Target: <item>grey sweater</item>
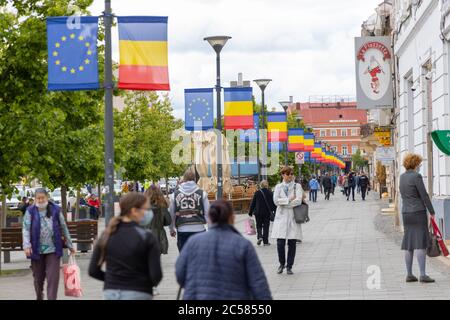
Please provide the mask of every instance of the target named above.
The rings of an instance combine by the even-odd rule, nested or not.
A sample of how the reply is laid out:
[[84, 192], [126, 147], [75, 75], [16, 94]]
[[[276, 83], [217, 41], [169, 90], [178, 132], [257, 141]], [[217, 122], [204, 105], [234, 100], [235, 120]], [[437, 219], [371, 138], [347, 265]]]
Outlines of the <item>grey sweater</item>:
[[436, 213], [435, 212], [431, 202], [428, 194], [425, 188], [421, 174], [420, 174], [413, 170], [408, 170], [400, 176], [400, 191], [402, 198], [402, 213], [409, 213], [413, 212], [426, 211], [426, 208], [432, 214]]

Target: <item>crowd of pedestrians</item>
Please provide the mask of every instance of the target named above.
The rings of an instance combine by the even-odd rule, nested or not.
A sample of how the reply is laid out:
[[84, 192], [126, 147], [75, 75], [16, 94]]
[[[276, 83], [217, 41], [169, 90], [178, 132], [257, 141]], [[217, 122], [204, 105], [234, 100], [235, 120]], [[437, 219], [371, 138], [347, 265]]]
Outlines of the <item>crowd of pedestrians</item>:
[[[88, 269], [89, 276], [104, 282], [103, 291], [105, 300], [150, 300], [157, 293], [156, 288], [163, 278], [160, 255], [168, 253], [169, 243], [165, 228], [169, 228], [170, 236], [176, 237], [179, 254], [175, 267], [175, 274], [179, 287], [179, 297], [185, 299], [273, 299], [267, 279], [252, 243], [241, 235], [234, 226], [235, 216], [231, 203], [225, 199], [209, 202], [207, 193], [197, 185], [195, 173], [189, 170], [184, 173], [182, 181], [168, 199], [157, 185], [150, 185], [144, 193], [128, 191], [120, 200], [120, 216], [113, 217], [95, 245]], [[295, 182], [294, 171], [290, 166], [281, 169], [281, 181], [272, 192], [267, 181], [262, 181], [250, 204], [249, 215], [256, 218], [257, 245], [270, 246], [269, 238], [275, 239], [279, 265], [276, 273], [292, 275], [298, 244], [303, 239], [302, 226], [295, 217], [295, 208], [306, 202], [306, 193], [301, 184]], [[23, 228], [24, 250], [31, 263], [37, 300], [44, 298], [44, 281], [47, 280], [47, 299], [56, 299], [59, 280], [59, 270], [64, 247], [69, 248], [71, 255], [75, 252], [66, 223], [59, 207], [48, 200], [49, 196], [45, 189], [37, 189], [36, 202], [25, 207]], [[433, 215], [434, 211], [417, 169], [422, 159], [412, 155], [405, 159], [404, 165], [407, 170], [400, 179], [400, 191], [404, 202], [403, 211], [405, 233], [401, 249], [405, 250], [405, 260], [407, 271], [406, 282], [434, 282], [425, 272], [426, 249], [429, 242], [426, 209]], [[326, 172], [319, 178], [313, 176], [306, 185], [309, 190], [309, 200], [316, 203], [318, 191], [321, 187], [328, 202], [337, 185], [341, 187], [346, 198], [355, 201], [355, 188], [364, 201], [370, 186], [369, 177], [363, 172], [337, 175]], [[412, 274], [412, 260], [415, 253], [420, 267], [420, 280]]]

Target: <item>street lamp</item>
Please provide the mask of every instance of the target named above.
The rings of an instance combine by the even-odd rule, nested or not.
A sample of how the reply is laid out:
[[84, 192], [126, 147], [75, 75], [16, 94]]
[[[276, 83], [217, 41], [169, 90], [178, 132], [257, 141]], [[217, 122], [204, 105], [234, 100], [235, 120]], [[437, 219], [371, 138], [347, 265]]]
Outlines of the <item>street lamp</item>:
[[[257, 79], [253, 81], [258, 85], [261, 90], [262, 101], [261, 108], [262, 125], [262, 129], [265, 130], [265, 106], [264, 93], [265, 89], [269, 83], [270, 83], [271, 79]], [[258, 173], [258, 178], [259, 182], [260, 180], [261, 171], [263, 171], [263, 180], [267, 180], [267, 176], [265, 170], [262, 170], [261, 169], [261, 165], [259, 159], [259, 152], [257, 153]], [[263, 151], [262, 155], [263, 155], [263, 162], [262, 166], [265, 166], [266, 160], [266, 149], [263, 145], [262, 151]], [[265, 135], [265, 133], [263, 137], [264, 139]]]
[[[280, 101], [279, 103], [283, 108], [286, 113], [287, 113], [287, 110], [291, 102], [289, 101]], [[288, 142], [286, 140], [285, 145], [285, 166], [289, 165], [288, 164], [288, 145], [287, 147]]]
[[221, 117], [221, 92], [220, 69], [220, 53], [222, 49], [226, 43], [232, 37], [226, 36], [213, 36], [204, 38], [212, 47], [216, 53], [216, 70], [217, 80], [216, 84], [217, 102], [217, 120], [216, 129], [218, 130], [217, 145], [217, 160], [218, 158], [217, 167], [217, 187], [218, 185], [217, 194], [217, 199], [221, 199], [223, 194], [222, 175], [222, 128]]

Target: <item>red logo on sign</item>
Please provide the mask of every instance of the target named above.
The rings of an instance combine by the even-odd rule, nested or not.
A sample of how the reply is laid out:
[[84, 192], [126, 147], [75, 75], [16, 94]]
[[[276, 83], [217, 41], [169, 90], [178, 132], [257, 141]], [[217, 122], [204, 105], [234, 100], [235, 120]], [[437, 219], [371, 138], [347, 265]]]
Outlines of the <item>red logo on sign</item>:
[[361, 61], [365, 62], [365, 53], [370, 49], [377, 49], [381, 51], [383, 55], [383, 60], [390, 59], [391, 59], [391, 54], [389, 48], [388, 48], [383, 44], [379, 42], [368, 42], [363, 45], [358, 52], [357, 57], [358, 60], [363, 60]]

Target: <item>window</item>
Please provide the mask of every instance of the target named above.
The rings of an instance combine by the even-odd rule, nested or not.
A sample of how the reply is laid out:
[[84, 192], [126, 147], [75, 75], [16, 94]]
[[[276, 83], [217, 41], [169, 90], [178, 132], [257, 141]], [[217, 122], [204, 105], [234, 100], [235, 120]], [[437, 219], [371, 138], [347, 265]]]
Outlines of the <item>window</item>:
[[326, 133], [326, 131], [324, 130], [320, 130], [320, 137], [325, 137]]
[[347, 146], [342, 146], [342, 155], [347, 155], [348, 153]]
[[352, 129], [351, 132], [352, 137], [353, 136], [357, 136], [357, 129]]
[[353, 145], [352, 148], [352, 154], [356, 154], [358, 149], [358, 146], [357, 145]]
[[337, 135], [337, 130], [333, 129], [331, 132], [331, 136], [334, 137], [338, 136]]
[[347, 129], [342, 129], [341, 131], [341, 135], [344, 137], [347, 136]]

